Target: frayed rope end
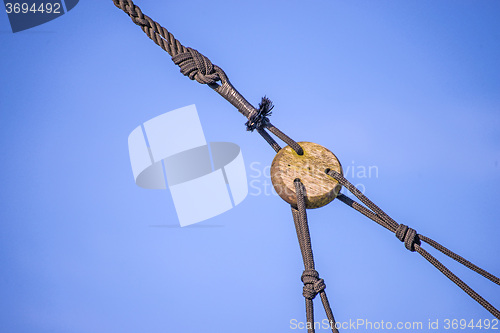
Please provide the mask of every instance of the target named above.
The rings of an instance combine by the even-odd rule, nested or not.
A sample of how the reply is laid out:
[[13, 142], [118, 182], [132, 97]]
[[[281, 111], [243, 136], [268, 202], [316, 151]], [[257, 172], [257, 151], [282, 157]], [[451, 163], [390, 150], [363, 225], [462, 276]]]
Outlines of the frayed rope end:
[[271, 110], [275, 107], [274, 106], [270, 99], [264, 96], [259, 104], [259, 108], [258, 112], [253, 115], [245, 124], [248, 132], [253, 130], [265, 127], [270, 122], [268, 117], [272, 114]]

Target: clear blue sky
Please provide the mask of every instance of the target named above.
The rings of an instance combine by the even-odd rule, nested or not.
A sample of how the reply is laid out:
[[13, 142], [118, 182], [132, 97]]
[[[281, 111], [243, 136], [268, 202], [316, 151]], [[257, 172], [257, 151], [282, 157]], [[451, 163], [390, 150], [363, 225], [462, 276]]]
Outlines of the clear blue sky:
[[[0, 13], [0, 85], [1, 204], [0, 263], [0, 325], [2, 332], [291, 332], [290, 319], [305, 320], [301, 281], [302, 264], [289, 206], [277, 196], [263, 192], [271, 180], [261, 173], [271, 162], [275, 152], [255, 133], [245, 132], [243, 117], [216, 93], [182, 76], [170, 57], [153, 43], [110, 1], [82, 1], [70, 13], [36, 28], [13, 35], [5, 13]], [[312, 141], [328, 147], [352, 173], [346, 176], [392, 217], [441, 243], [494, 274], [500, 275], [500, 204], [500, 1], [212, 1], [193, 1], [187, 3], [171, 1], [136, 1], [143, 11], [175, 34], [186, 45], [197, 49], [226, 71], [235, 87], [256, 105], [264, 94], [274, 101], [272, 122], [298, 141]], [[333, 311], [338, 321], [363, 319], [375, 322], [424, 322], [447, 319], [492, 319], [491, 315], [422, 258], [409, 250], [386, 230], [336, 201], [323, 208], [308, 212], [318, 272], [325, 280]], [[134, 184], [127, 148], [127, 135], [138, 125], [162, 113], [195, 103], [208, 141], [230, 141], [241, 146], [251, 186], [249, 195], [241, 205], [194, 228], [175, 228], [177, 219], [169, 191], [143, 190]], [[447, 265], [495, 306], [500, 307], [500, 287], [437, 254]], [[325, 318], [317, 300], [316, 319]], [[371, 165], [372, 175], [360, 172]]]

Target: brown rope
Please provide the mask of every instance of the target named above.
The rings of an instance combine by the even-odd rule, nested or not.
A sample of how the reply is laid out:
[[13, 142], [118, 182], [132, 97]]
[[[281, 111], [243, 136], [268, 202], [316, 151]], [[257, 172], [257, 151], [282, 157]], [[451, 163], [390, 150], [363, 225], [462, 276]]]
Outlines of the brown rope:
[[435, 241], [423, 235], [419, 235], [419, 238], [444, 254], [453, 259], [472, 270], [493, 282], [498, 285], [500, 285], [500, 280], [499, 278], [484, 270], [467, 260], [443, 246]]
[[[132, 20], [136, 24], [140, 27], [146, 35], [171, 56], [174, 63], [179, 66], [182, 74], [202, 84], [206, 84], [218, 93], [235, 107], [248, 119], [247, 128], [258, 129], [258, 133], [267, 141], [276, 152], [282, 148], [263, 130], [267, 128], [291, 147], [300, 155], [304, 154], [302, 148], [294, 141], [269, 122], [267, 117], [268, 113], [263, 113], [261, 104], [259, 110], [253, 107], [234, 87], [230, 82], [224, 71], [219, 67], [215, 65], [205, 56], [196, 50], [183, 45], [166, 29], [148, 16], [142, 13], [141, 9], [130, 0], [113, 0], [115, 6], [124, 11]], [[266, 100], [270, 103], [268, 99], [264, 97], [262, 101]], [[222, 84], [218, 84], [219, 80]]]
[[298, 178], [294, 181], [297, 197], [297, 208], [291, 206], [294, 222], [304, 264], [304, 271], [301, 278], [304, 285], [303, 290], [303, 296], [305, 297], [306, 309], [306, 314], [308, 325], [308, 333], [315, 333], [314, 324], [314, 318], [313, 299], [319, 294], [333, 333], [338, 331], [335, 326], [335, 321], [325, 290], [326, 286], [323, 279], [319, 279], [319, 274], [315, 269], [314, 261], [311, 242], [307, 218], [305, 203], [305, 187]]
[[[237, 108], [248, 120], [246, 124], [249, 130], [256, 130], [277, 153], [281, 148], [278, 143], [266, 132], [266, 128], [272, 133], [289, 145], [298, 155], [302, 155], [303, 151], [299, 144], [281, 131], [270, 122], [268, 118], [273, 105], [265, 96], [257, 110], [233, 87], [224, 71], [195, 49], [183, 46], [170, 32], [146, 15], [130, 0], [113, 0], [115, 6], [121, 9], [143, 30], [146, 35], [171, 56], [174, 63], [179, 66], [182, 74], [202, 84], [206, 84]], [[429, 238], [418, 234], [415, 230], [395, 221], [386, 214], [340, 174], [332, 170], [325, 171], [357, 197], [365, 206], [358, 203], [342, 194], [338, 196], [339, 200], [381, 225], [395, 234], [398, 239], [403, 242], [408, 250], [418, 252], [452, 281], [497, 318], [500, 318], [500, 312], [450, 271], [441, 263], [421, 247], [421, 241], [425, 242], [460, 263], [495, 283], [500, 285], [500, 279], [475, 265], [457, 254]], [[291, 207], [305, 268], [302, 278], [304, 285], [303, 293], [306, 303], [307, 320], [313, 328], [309, 332], [314, 332], [313, 298], [319, 293], [328, 318], [331, 324], [335, 322], [325, 291], [326, 286], [315, 269], [305, 207], [305, 189], [300, 180], [295, 182], [297, 197], [297, 208]], [[331, 331], [337, 332], [334, 324]]]
[[386, 228], [394, 233], [399, 240], [403, 242], [408, 250], [417, 252], [421, 255], [477, 302], [497, 318], [500, 319], [500, 312], [464, 282], [454, 274], [433, 256], [421, 247], [421, 241], [425, 242], [460, 263], [497, 284], [500, 284], [500, 279], [497, 277], [473, 264], [440, 244], [429, 238], [419, 234], [413, 229], [403, 224], [398, 224], [369, 199], [351, 183], [339, 173], [333, 170], [328, 169], [324, 171], [336, 180], [358, 198], [367, 208], [342, 194], [338, 196], [339, 200]]
[[178, 54], [187, 52], [187, 48], [182, 45], [172, 34], [159, 24], [146, 15], [144, 15], [139, 7], [129, 0], [113, 0], [115, 6], [121, 9], [128, 14], [134, 23], [141, 27], [141, 28], [147, 36], [170, 55], [174, 56]]

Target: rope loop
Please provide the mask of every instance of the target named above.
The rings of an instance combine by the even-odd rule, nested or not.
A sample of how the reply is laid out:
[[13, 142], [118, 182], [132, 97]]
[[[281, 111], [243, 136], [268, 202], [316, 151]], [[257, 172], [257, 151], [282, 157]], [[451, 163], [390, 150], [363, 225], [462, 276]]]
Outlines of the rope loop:
[[188, 76], [191, 80], [195, 80], [202, 84], [214, 84], [215, 82], [220, 80], [220, 77], [214, 66], [209, 59], [200, 53], [196, 50], [188, 47], [186, 52], [183, 52], [176, 55], [172, 56], [172, 61], [181, 68], [179, 69], [183, 75]]
[[402, 242], [404, 242], [406, 248], [414, 253], [415, 249], [415, 244], [421, 245], [420, 240], [416, 231], [416, 230], [413, 229], [403, 224], [400, 224], [397, 228], [395, 232], [396, 237]]
[[303, 291], [303, 296], [307, 299], [311, 300], [315, 298], [317, 294], [325, 290], [326, 286], [323, 279], [319, 279], [319, 273], [315, 269], [311, 270], [305, 270], [302, 275], [301, 279], [304, 284]]
[[272, 113], [271, 111], [274, 107], [270, 99], [264, 96], [259, 104], [259, 110], [251, 115], [248, 121], [245, 123], [247, 131], [252, 131], [256, 129], [261, 129], [266, 127], [269, 123], [269, 117]]

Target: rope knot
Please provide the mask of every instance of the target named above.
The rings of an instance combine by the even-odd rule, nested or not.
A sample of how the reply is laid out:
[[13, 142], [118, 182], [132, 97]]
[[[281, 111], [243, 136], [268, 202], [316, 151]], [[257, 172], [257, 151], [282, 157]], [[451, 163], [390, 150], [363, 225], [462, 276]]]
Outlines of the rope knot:
[[415, 251], [414, 245], [416, 244], [421, 245], [420, 240], [416, 231], [416, 230], [413, 229], [403, 224], [400, 224], [397, 228], [395, 232], [396, 237], [402, 242], [404, 242], [406, 248], [411, 251]]
[[186, 52], [180, 53], [176, 55], [172, 56], [172, 60], [175, 64], [179, 66], [182, 74], [189, 77], [191, 80], [195, 80], [200, 83], [205, 84], [212, 84], [220, 80], [219, 74], [215, 70], [214, 66], [209, 59], [200, 53], [196, 50], [188, 47]]
[[249, 119], [245, 124], [247, 128], [247, 131], [251, 131], [265, 127], [269, 122], [269, 117], [272, 113], [271, 111], [274, 107], [270, 99], [264, 96], [259, 104], [259, 109], [255, 114], [255, 112], [251, 115]]
[[318, 293], [320, 293], [325, 290], [326, 286], [323, 279], [319, 279], [319, 273], [315, 270], [305, 270], [302, 275], [301, 279], [304, 284], [303, 291], [303, 296], [308, 299], [314, 299]]

